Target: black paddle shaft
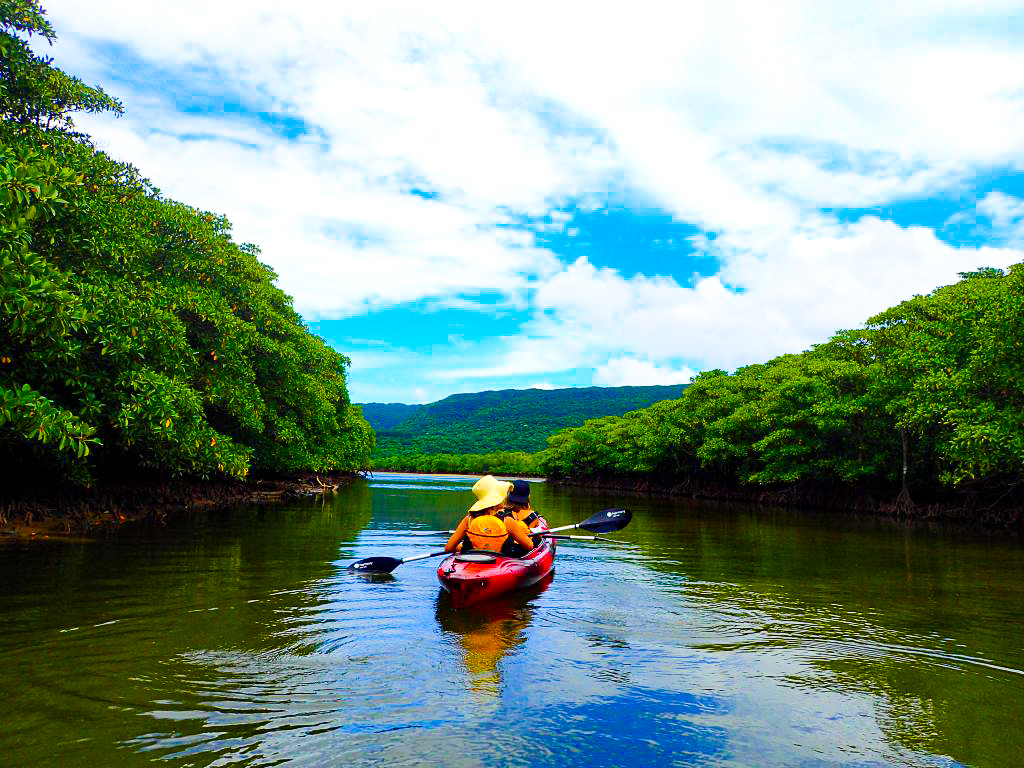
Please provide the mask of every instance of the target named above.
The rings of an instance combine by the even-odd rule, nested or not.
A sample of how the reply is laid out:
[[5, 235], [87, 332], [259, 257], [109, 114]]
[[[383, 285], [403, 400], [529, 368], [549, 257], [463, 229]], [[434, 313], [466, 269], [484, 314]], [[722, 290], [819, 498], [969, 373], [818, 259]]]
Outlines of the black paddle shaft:
[[552, 533], [579, 528], [596, 533], [605, 533], [620, 530], [628, 525], [632, 518], [631, 510], [620, 508], [608, 508], [600, 511], [580, 523], [557, 527], [546, 530], [537, 528], [532, 529], [533, 534], [544, 533]]

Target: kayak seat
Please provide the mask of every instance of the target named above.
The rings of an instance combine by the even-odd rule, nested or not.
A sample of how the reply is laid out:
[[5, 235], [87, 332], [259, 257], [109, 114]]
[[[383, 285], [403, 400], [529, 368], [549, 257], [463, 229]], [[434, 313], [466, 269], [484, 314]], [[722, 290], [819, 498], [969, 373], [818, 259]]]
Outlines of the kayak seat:
[[471, 550], [471, 551], [458, 554], [455, 557], [455, 561], [459, 562], [476, 563], [494, 563], [501, 554], [487, 550]]

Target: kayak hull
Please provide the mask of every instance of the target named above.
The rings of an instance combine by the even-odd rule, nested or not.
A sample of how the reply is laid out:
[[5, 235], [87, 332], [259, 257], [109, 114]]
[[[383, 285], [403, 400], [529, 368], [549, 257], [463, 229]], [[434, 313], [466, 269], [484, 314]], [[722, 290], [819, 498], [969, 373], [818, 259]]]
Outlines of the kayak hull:
[[[478, 555], [474, 553], [450, 555], [438, 566], [437, 575], [442, 587], [451, 594], [452, 607], [460, 607], [480, 603], [538, 583], [553, 571], [556, 546], [555, 539], [544, 538], [539, 545], [521, 558], [507, 557], [499, 555]], [[540, 527], [547, 529], [547, 523], [541, 518]]]

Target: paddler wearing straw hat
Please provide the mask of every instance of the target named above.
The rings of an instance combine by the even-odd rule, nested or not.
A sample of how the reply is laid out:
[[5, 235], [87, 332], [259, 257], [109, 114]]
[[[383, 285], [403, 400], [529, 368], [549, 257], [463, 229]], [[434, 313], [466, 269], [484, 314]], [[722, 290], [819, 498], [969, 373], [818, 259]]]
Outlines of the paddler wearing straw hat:
[[462, 551], [481, 550], [512, 556], [523, 554], [534, 547], [527, 526], [517, 520], [510, 518], [504, 521], [498, 514], [503, 510], [507, 496], [513, 487], [512, 483], [498, 480], [491, 475], [486, 475], [476, 482], [472, 489], [477, 501], [473, 504], [448, 541], [445, 552], [455, 552], [461, 547]]

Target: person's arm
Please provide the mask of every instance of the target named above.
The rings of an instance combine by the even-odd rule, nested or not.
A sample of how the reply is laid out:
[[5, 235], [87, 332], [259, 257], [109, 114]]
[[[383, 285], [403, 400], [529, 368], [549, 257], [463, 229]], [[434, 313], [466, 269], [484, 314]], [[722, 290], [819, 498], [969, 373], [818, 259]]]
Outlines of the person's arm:
[[528, 551], [533, 549], [535, 545], [533, 541], [530, 537], [529, 529], [525, 524], [520, 521], [509, 518], [506, 522], [506, 526], [515, 541], [521, 546]]
[[470, 519], [467, 514], [460, 522], [455, 531], [449, 539], [445, 547], [445, 552], [455, 552], [466, 533]]

